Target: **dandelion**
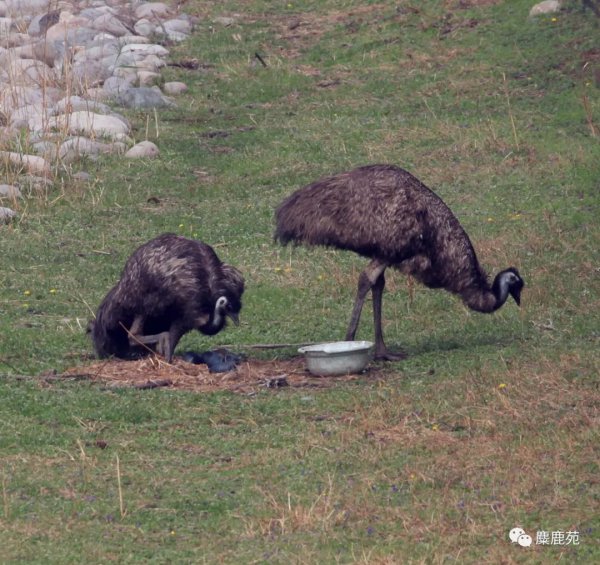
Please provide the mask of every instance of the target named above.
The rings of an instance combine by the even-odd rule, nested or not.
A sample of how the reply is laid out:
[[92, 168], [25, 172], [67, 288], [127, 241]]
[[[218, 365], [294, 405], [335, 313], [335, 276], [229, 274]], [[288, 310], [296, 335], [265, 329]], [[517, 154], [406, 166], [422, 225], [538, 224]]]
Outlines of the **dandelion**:
[[558, 18], [554, 17], [552, 17], [551, 20], [553, 22], [557, 22], [558, 20]]
[[431, 428], [434, 432], [435, 431], [439, 430], [439, 425], [437, 424], [433, 424]]
[[488, 217], [487, 220], [488, 222], [492, 222], [495, 220], [491, 217]]
[[501, 383], [498, 385], [498, 389], [502, 390], [503, 389], [507, 387], [506, 383]]
[[283, 269], [280, 267], [275, 267], [274, 270], [274, 272], [279, 273], [283, 272]]
[[30, 296], [31, 295], [31, 291], [30, 290], [26, 290], [22, 293], [26, 296]]
[[182, 223], [178, 225], [179, 229], [183, 229], [185, 227], [183, 223]]
[[22, 307], [25, 309], [29, 308], [29, 304], [28, 303], [24, 303], [23, 302]]
[[57, 289], [56, 288], [52, 288], [49, 290], [50, 294], [55, 295], [57, 293]]

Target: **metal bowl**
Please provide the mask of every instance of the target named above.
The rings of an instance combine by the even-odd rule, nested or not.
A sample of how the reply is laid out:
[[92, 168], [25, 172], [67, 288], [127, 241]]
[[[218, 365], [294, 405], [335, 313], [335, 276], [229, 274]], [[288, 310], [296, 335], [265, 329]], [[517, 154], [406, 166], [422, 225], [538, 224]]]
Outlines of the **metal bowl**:
[[314, 375], [325, 376], [341, 375], [361, 372], [372, 358], [373, 343], [368, 341], [341, 341], [339, 342], [331, 342], [301, 347], [298, 351], [304, 354], [308, 370]]

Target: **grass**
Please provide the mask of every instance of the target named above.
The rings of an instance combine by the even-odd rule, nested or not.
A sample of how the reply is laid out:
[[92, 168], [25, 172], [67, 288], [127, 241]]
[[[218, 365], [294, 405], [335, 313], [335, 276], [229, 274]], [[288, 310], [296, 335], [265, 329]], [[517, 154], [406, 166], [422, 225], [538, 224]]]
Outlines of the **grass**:
[[[0, 417], [3, 432], [0, 436], [0, 562], [14, 563], [110, 562], [337, 563], [547, 562], [592, 563], [600, 558], [598, 507], [598, 269], [599, 89], [598, 20], [573, 0], [556, 16], [527, 20], [530, 2], [405, 2], [399, 3], [226, 1], [217, 4], [193, 0], [184, 9], [202, 17], [192, 40], [171, 48], [171, 59], [196, 58], [202, 64], [197, 71], [168, 67], [164, 78], [185, 81], [190, 89], [177, 108], [152, 115], [130, 113], [136, 139], [151, 139], [161, 148], [160, 160], [135, 162], [109, 157], [79, 165], [94, 176], [87, 185], [64, 173], [47, 193], [7, 204], [19, 213], [17, 221], [0, 227]], [[189, 333], [179, 349], [258, 343], [326, 340], [343, 336], [363, 260], [348, 253], [321, 249], [282, 249], [271, 243], [273, 208], [287, 193], [321, 176], [370, 162], [393, 162], [411, 171], [445, 199], [470, 234], [480, 259], [490, 272], [515, 264], [527, 280], [521, 310], [511, 303], [491, 317], [471, 313], [449, 294], [427, 290], [391, 273], [384, 303], [385, 330], [389, 345], [406, 349], [411, 356], [402, 363], [382, 365], [359, 382], [324, 390], [280, 390], [245, 396], [108, 389], [85, 382], [47, 383], [40, 374], [87, 363], [92, 353], [84, 327], [134, 247], [159, 233], [172, 231], [203, 239], [248, 279], [241, 324], [209, 339]], [[580, 545], [516, 547], [508, 542], [508, 530], [518, 525], [535, 537], [535, 531], [579, 531]], [[231, 27], [212, 23], [215, 16], [239, 14]], [[359, 337], [373, 337], [367, 307]]]

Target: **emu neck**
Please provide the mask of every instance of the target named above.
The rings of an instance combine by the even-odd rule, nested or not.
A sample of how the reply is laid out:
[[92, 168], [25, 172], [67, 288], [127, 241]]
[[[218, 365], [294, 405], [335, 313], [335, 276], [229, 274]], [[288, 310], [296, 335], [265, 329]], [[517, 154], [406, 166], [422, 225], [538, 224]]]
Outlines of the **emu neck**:
[[501, 307], [507, 300], [509, 292], [508, 285], [505, 279], [499, 273], [495, 278], [491, 288], [487, 285], [468, 289], [462, 293], [463, 300], [468, 307], [473, 310], [484, 313], [492, 313]]

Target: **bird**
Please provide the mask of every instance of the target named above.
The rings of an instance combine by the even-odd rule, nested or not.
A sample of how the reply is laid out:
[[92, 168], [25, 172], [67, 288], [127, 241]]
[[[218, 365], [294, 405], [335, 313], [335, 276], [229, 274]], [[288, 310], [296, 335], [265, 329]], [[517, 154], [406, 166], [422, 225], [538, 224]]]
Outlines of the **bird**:
[[389, 267], [411, 276], [429, 288], [441, 288], [460, 296], [469, 309], [484, 313], [494, 312], [502, 306], [510, 295], [519, 306], [524, 282], [516, 268], [510, 267], [498, 273], [490, 285], [487, 274], [480, 265], [470, 239], [458, 220], [441, 198], [408, 171], [392, 164], [372, 164], [323, 178], [297, 190], [282, 201], [276, 209], [274, 240], [285, 246], [291, 242], [296, 245], [318, 245], [352, 251], [371, 260], [359, 276], [357, 292], [345, 340], [354, 340], [367, 293], [372, 292], [375, 342], [374, 359], [396, 361], [406, 357], [405, 352], [392, 352], [385, 344], [382, 329], [382, 296], [385, 285], [385, 271]]
[[138, 358], [154, 350], [171, 363], [176, 346], [184, 334], [195, 329], [206, 335], [215, 335], [225, 327], [228, 317], [238, 326], [244, 288], [244, 278], [238, 269], [221, 261], [209, 244], [170, 233], [165, 233], [145, 243], [136, 249], [126, 262], [119, 281], [107, 294], [98, 308], [95, 318], [90, 324], [91, 338], [98, 357]]

